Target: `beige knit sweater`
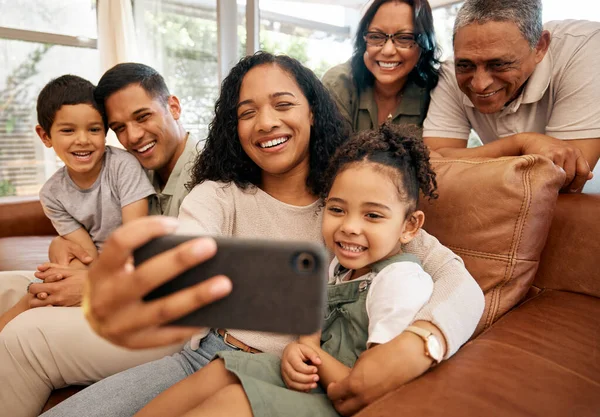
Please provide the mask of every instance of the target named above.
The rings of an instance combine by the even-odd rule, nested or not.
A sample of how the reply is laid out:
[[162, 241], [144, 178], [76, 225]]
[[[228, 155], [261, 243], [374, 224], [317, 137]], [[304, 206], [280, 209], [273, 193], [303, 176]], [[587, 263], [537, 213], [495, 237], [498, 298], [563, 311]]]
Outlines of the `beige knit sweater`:
[[[320, 200], [303, 207], [289, 205], [278, 200], [256, 187], [242, 190], [235, 185], [207, 181], [194, 188], [182, 203], [179, 215], [181, 223], [178, 233], [250, 238], [315, 241], [322, 242], [321, 229], [322, 212], [319, 208]], [[440, 328], [447, 341], [447, 357], [451, 356], [472, 334], [483, 312], [484, 302], [482, 291], [464, 267], [462, 260], [425, 231], [421, 231], [403, 250], [414, 254], [422, 261], [423, 269], [431, 275], [434, 282], [433, 294], [430, 300], [416, 316], [416, 320], [430, 321]], [[294, 340], [294, 336], [239, 330], [228, 329], [234, 337], [259, 350], [280, 355], [287, 344]]]

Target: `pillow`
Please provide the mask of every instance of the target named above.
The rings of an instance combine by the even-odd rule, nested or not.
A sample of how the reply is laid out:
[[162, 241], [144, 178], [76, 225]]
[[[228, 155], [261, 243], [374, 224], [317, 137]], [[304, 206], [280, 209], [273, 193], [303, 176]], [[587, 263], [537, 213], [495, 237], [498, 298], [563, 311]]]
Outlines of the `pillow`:
[[537, 155], [525, 155], [516, 157], [460, 159], [432, 159], [431, 163], [437, 174], [439, 199], [429, 201], [422, 198], [419, 208], [425, 212], [425, 229], [463, 259], [466, 267], [484, 291], [486, 304], [483, 316], [476, 330], [475, 335], [488, 327], [521, 300], [532, 285], [549, 230], [559, 190], [564, 181], [565, 173], [548, 159]]

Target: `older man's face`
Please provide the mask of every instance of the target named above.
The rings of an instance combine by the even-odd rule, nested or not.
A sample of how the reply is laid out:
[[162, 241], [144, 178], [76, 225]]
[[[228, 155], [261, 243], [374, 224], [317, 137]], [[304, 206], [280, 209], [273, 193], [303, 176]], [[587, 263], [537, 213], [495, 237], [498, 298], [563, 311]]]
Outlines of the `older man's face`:
[[466, 94], [478, 111], [488, 114], [498, 112], [509, 102], [518, 96], [522, 87], [533, 72], [537, 64], [543, 59], [548, 47], [547, 42], [539, 42], [536, 48], [532, 49], [527, 41], [522, 35], [517, 25], [511, 22], [488, 22], [483, 24], [474, 23], [461, 28], [457, 31], [454, 41], [454, 54], [456, 78], [461, 91]]

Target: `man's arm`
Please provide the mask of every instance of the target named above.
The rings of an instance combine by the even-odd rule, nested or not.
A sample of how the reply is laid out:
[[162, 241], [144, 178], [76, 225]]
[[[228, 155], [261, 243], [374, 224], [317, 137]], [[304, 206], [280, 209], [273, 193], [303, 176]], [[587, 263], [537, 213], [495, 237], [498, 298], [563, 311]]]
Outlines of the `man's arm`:
[[529, 154], [538, 154], [549, 158], [558, 166], [565, 170], [567, 175], [562, 190], [572, 192], [580, 192], [586, 181], [590, 180], [593, 176], [591, 172], [596, 164], [600, 155], [600, 139], [559, 140], [543, 134], [529, 132], [516, 134], [498, 139], [485, 145], [473, 148], [466, 148], [467, 141], [462, 139], [431, 137], [427, 137], [423, 140], [429, 148], [444, 157], [457, 158], [487, 157], [494, 158], [505, 156], [515, 156]]
[[149, 210], [148, 205], [148, 201], [147, 197], [127, 205], [122, 208], [122, 223], [124, 224], [129, 222], [132, 220], [148, 215]]
[[88, 232], [82, 227], [72, 232], [62, 236], [67, 240], [76, 244], [80, 246], [94, 259], [98, 258], [98, 253], [97, 249]]
[[92, 262], [93, 258], [88, 254], [86, 250], [79, 245], [66, 239], [62, 236], [58, 236], [51, 241], [49, 248], [49, 259], [51, 263], [78, 268], [87, 268], [88, 264]]

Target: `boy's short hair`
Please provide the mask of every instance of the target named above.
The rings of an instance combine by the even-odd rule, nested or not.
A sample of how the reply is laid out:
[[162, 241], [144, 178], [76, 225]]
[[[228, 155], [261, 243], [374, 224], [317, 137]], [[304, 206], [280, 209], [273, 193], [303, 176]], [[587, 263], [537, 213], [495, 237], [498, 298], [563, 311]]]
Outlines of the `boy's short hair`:
[[49, 137], [50, 131], [55, 119], [57, 113], [63, 105], [69, 105], [88, 104], [98, 111], [102, 118], [106, 134], [108, 129], [106, 117], [99, 106], [94, 97], [95, 86], [90, 81], [74, 75], [68, 74], [52, 80], [43, 88], [38, 97], [37, 102], [37, 113], [38, 123]]
[[148, 95], [153, 99], [158, 99], [166, 108], [170, 95], [171, 95], [163, 77], [152, 67], [139, 63], [130, 63], [121, 63], [116, 65], [104, 73], [98, 83], [95, 93], [96, 100], [104, 111], [105, 101], [113, 94], [131, 85], [138, 85], [143, 88]]

